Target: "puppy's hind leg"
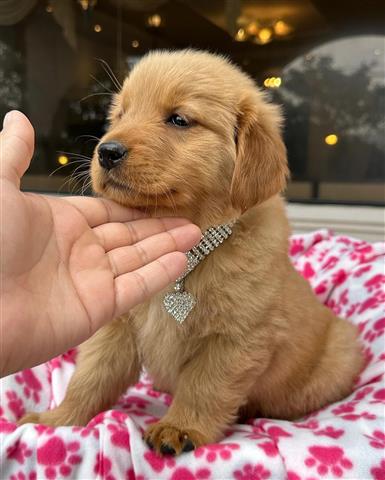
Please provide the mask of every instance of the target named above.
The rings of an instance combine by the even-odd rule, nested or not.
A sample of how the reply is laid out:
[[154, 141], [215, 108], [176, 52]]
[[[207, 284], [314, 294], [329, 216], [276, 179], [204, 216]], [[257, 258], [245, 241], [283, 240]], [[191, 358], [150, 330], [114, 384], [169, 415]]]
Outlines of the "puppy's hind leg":
[[20, 420], [18, 424], [31, 423], [39, 423], [53, 426], [68, 425], [86, 425], [95, 415], [111, 406], [125, 390], [128, 386], [136, 383], [139, 376], [140, 366], [135, 344], [133, 330], [129, 323], [133, 320], [126, 318], [118, 318], [101, 329], [85, 343], [81, 345], [76, 370], [70, 381], [64, 400], [57, 408], [43, 413], [28, 413]]

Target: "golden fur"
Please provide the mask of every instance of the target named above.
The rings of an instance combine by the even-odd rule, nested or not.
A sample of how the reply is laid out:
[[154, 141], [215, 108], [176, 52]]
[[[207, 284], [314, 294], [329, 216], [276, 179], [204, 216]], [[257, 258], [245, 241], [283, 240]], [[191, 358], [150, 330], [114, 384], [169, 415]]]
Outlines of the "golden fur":
[[[183, 325], [179, 325], [165, 311], [162, 304], [164, 292], [103, 328], [81, 346], [77, 368], [62, 404], [54, 410], [41, 414], [30, 414], [22, 420], [46, 423], [52, 425], [85, 424], [98, 412], [111, 406], [122, 392], [137, 381], [141, 366], [145, 366], [159, 389], [173, 393], [173, 401], [166, 415], [145, 433], [146, 441], [161, 453], [178, 453], [220, 439], [226, 427], [240, 415], [295, 419], [348, 395], [363, 363], [354, 327], [318, 302], [306, 281], [295, 271], [287, 256], [289, 231], [284, 205], [278, 193], [284, 189], [288, 171], [285, 148], [280, 135], [281, 116], [278, 108], [268, 103], [251, 79], [223, 58], [207, 53], [188, 50], [179, 52], [154, 52], [143, 58], [126, 80], [111, 109], [109, 129], [101, 141], [117, 140], [129, 148], [129, 154], [123, 165], [106, 173], [99, 165], [96, 154], [91, 165], [94, 191], [122, 204], [144, 209], [152, 215], [184, 215], [203, 228], [238, 218], [233, 235], [207, 258], [186, 280], [187, 288], [199, 301]], [[166, 123], [166, 119], [175, 112], [192, 121], [190, 128], [179, 128]]]

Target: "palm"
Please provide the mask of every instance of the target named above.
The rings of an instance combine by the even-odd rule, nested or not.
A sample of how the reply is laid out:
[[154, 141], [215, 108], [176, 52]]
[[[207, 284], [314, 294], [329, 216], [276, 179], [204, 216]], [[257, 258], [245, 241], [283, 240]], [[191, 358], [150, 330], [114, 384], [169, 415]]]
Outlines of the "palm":
[[[106, 254], [96, 235], [78, 210], [63, 200], [27, 195], [12, 190], [13, 186], [4, 186], [5, 203], [12, 201], [13, 210], [5, 208], [5, 216], [18, 212], [17, 222], [2, 235], [2, 250], [6, 252], [12, 249], [13, 255], [3, 257], [2, 271], [6, 278], [6, 290], [12, 293], [12, 297], [4, 299], [4, 308], [10, 309], [13, 315], [27, 318], [32, 316], [38, 318], [38, 322], [22, 323], [22, 331], [13, 328], [6, 334], [14, 337], [14, 348], [24, 352], [27, 346], [20, 342], [33, 342], [38, 345], [37, 353], [50, 350], [55, 354], [83, 340], [107, 319], [111, 319], [115, 309], [114, 277]], [[66, 339], [67, 345], [63, 345], [62, 339]], [[33, 363], [40, 360], [32, 358]], [[29, 246], [25, 250], [25, 241]]]

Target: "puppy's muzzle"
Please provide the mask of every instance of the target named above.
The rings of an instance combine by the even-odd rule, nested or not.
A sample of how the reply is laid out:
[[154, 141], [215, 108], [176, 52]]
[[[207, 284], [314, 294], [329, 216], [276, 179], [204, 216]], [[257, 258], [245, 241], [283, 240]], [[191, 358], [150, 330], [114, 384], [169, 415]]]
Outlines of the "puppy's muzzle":
[[126, 156], [129, 150], [119, 142], [111, 141], [100, 144], [98, 148], [98, 158], [100, 166], [106, 170], [110, 170], [114, 168], [120, 164]]

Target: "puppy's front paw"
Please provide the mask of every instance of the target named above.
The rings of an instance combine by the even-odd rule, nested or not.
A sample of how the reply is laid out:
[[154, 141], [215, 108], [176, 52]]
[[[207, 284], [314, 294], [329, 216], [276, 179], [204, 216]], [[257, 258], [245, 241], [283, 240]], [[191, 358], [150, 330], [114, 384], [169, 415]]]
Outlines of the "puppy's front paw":
[[178, 455], [183, 452], [188, 452], [193, 450], [198, 447], [208, 443], [208, 439], [204, 435], [197, 431], [192, 429], [181, 429], [171, 424], [160, 421], [149, 428], [144, 435], [144, 439], [150, 448], [163, 455]]

